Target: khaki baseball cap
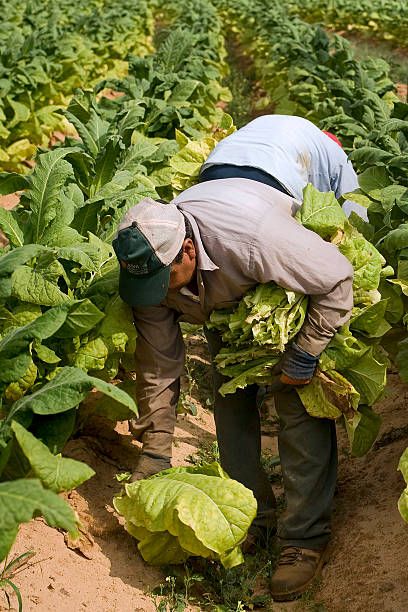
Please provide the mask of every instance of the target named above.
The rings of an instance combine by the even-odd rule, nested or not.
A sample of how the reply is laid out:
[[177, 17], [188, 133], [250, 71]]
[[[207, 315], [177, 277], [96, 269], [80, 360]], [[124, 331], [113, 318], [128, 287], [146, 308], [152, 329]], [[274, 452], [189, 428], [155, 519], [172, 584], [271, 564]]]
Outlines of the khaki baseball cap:
[[119, 224], [117, 234], [112, 243], [117, 257], [121, 265], [119, 283], [119, 293], [122, 299], [132, 306], [149, 306], [158, 305], [166, 296], [169, 284], [171, 264], [182, 247], [185, 235], [185, 227], [184, 216], [174, 204], [155, 201], [149, 198], [145, 198], [136, 205], [129, 209]]

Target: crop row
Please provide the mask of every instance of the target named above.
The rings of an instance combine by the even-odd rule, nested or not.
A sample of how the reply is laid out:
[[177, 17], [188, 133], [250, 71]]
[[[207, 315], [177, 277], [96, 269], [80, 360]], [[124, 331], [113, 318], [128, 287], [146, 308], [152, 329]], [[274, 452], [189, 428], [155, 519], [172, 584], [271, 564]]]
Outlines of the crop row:
[[404, 0], [361, 0], [357, 3], [352, 0], [304, 0], [300, 2], [296, 0], [288, 0], [290, 14], [298, 15], [310, 22], [320, 22], [333, 29], [366, 34], [370, 36], [392, 41], [402, 46], [407, 46], [408, 22], [408, 6]]
[[0, 36], [0, 168], [9, 171], [28, 172], [28, 166], [22, 162], [33, 157], [37, 146], [47, 146], [51, 135], [56, 130], [67, 130], [68, 125], [57, 109], [66, 106], [75, 89], [82, 86], [89, 87], [105, 76], [127, 74], [126, 56], [130, 53], [143, 55], [152, 50], [151, 46], [153, 22], [150, 10], [146, 1], [130, 0], [121, 6], [112, 0], [80, 0], [74, 3], [67, 0], [51, 2], [45, 0], [33, 1], [17, 0], [11, 3], [6, 0], [0, 0], [0, 9], [2, 16], [2, 27]]
[[[198, 0], [191, 3], [191, 10], [180, 15], [177, 6], [169, 14], [179, 25], [170, 32], [161, 31], [161, 42], [155, 54], [130, 59], [128, 76], [124, 79], [101, 82], [96, 91], [110, 85], [123, 95], [111, 100], [81, 91], [72, 99], [64, 115], [74, 127], [82, 140], [67, 138], [64, 143], [37, 156], [35, 168], [29, 176], [14, 173], [2, 174], [0, 192], [23, 190], [19, 206], [11, 211], [0, 210], [0, 226], [9, 240], [0, 259], [1, 312], [0, 319], [0, 386], [3, 398], [0, 434], [0, 504], [4, 530], [0, 540], [0, 558], [4, 557], [13, 542], [20, 522], [28, 520], [34, 513], [42, 512], [49, 523], [74, 530], [73, 514], [54, 493], [74, 487], [93, 474], [84, 464], [52, 456], [60, 451], [76, 427], [76, 408], [93, 386], [108, 396], [98, 404], [98, 411], [115, 420], [128, 418], [136, 409], [133, 400], [125, 392], [126, 384], [113, 387], [106, 382], [131, 368], [136, 338], [130, 311], [117, 295], [117, 265], [111, 245], [117, 222], [127, 209], [145, 196], [170, 197], [190, 184], [213, 145], [233, 128], [231, 119], [216, 105], [228, 98], [228, 92], [220, 85], [225, 69], [221, 24], [212, 6]], [[10, 502], [17, 494], [22, 496], [18, 507]]]

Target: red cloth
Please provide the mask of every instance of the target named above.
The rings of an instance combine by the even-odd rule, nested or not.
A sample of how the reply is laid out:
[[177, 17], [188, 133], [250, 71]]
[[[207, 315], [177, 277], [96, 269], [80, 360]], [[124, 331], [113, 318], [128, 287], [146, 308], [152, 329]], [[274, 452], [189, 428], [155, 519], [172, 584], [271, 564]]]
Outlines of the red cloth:
[[340, 141], [335, 135], [328, 131], [322, 130], [324, 134], [325, 134], [334, 141], [343, 149], [342, 144]]

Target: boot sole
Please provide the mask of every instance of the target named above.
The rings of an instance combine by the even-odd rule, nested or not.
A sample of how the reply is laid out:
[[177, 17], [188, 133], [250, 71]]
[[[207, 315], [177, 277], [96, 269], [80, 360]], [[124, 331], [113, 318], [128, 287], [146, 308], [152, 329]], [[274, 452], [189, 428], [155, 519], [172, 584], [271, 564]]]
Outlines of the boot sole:
[[295, 590], [284, 592], [274, 594], [272, 590], [271, 593], [273, 600], [277, 602], [291, 601], [296, 599], [306, 592], [316, 579], [319, 577], [324, 566], [328, 562], [330, 554], [327, 547], [322, 554], [321, 559], [320, 559], [315, 572], [311, 579], [306, 583], [300, 587]]

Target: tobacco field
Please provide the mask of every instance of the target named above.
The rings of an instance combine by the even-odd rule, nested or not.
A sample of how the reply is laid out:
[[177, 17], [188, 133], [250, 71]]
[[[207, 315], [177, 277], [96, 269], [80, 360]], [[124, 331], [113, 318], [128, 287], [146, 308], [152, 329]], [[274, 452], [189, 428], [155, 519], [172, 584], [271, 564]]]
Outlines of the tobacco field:
[[[17, 0], [0, 2], [0, 380], [0, 610], [189, 611], [295, 610], [356, 612], [365, 606], [395, 612], [408, 609], [408, 7], [402, 0], [310, 0], [281, 3], [276, 0], [116, 0]], [[221, 550], [217, 520], [195, 527], [183, 541], [161, 530], [156, 540], [131, 509], [132, 488], [119, 482], [135, 463], [139, 449], [128, 430], [127, 421], [138, 414], [135, 399], [134, 353], [137, 339], [130, 309], [118, 295], [118, 264], [112, 246], [118, 223], [128, 209], [145, 197], [169, 201], [197, 181], [200, 168], [215, 144], [253, 118], [268, 113], [300, 115], [338, 136], [359, 177], [359, 188], [346, 198], [367, 207], [369, 224], [353, 213], [347, 221], [333, 194], [321, 194], [308, 185], [297, 221], [337, 245], [354, 266], [354, 307], [350, 323], [340, 329], [320, 358], [319, 377], [299, 393], [307, 411], [338, 421], [340, 458], [339, 493], [333, 528], [338, 547], [332, 570], [299, 603], [274, 604], [264, 587], [277, 553], [261, 551], [242, 565], [241, 531]], [[287, 342], [300, 330], [307, 308], [307, 298], [271, 285], [261, 285], [249, 292], [234, 310], [213, 312], [209, 325], [221, 332], [226, 345], [217, 357], [217, 368], [231, 379], [221, 389], [225, 395], [254, 382], [265, 386]], [[183, 332], [188, 350], [174, 448], [174, 465], [181, 467], [166, 482], [152, 479], [141, 496], [164, 496], [166, 487], [187, 487], [190, 478], [211, 474], [219, 480], [218, 500], [230, 489], [249, 524], [256, 511], [247, 495], [212, 462], [219, 460], [213, 420], [210, 366], [202, 328], [186, 325]], [[282, 493], [273, 404], [267, 398], [263, 415], [263, 462], [277, 491]], [[399, 71], [382, 57], [383, 48], [399, 57]], [[342, 400], [341, 409], [326, 398], [325, 384]], [[370, 48], [360, 57], [359, 44]]]

